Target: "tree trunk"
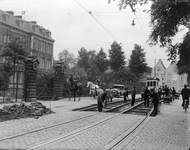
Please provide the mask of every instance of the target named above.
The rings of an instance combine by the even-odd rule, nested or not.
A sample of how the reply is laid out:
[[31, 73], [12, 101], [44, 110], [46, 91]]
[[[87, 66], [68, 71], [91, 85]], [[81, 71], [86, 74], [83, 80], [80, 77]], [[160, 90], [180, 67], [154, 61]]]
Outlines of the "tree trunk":
[[15, 75], [15, 66], [16, 68], [15, 63], [15, 58], [13, 63], [14, 63], [13, 78], [13, 97], [14, 95], [15, 91], [14, 93], [15, 87], [14, 88]]

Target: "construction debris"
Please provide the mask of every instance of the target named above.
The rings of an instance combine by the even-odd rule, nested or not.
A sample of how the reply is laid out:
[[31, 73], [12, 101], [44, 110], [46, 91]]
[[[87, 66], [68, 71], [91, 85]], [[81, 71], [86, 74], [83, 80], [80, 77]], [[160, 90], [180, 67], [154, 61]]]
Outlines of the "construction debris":
[[23, 118], [34, 117], [36, 119], [40, 118], [38, 117], [40, 116], [49, 114], [54, 113], [54, 112], [42, 104], [43, 103], [38, 102], [34, 102], [29, 105], [25, 104], [26, 103], [21, 103], [18, 105], [19, 104], [14, 104], [11, 106], [5, 106], [1, 109], [0, 110], [0, 122], [8, 120]]

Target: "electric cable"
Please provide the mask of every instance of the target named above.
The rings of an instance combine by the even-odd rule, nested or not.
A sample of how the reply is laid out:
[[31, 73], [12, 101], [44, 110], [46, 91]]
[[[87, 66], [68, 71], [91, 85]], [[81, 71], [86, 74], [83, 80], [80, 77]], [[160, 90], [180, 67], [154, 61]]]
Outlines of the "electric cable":
[[[98, 20], [93, 16], [91, 11], [89, 11], [85, 8], [79, 3], [75, 0], [74, 1], [88, 13], [90, 14], [88, 15], [91, 15], [94, 20], [95, 18], [95, 20], [107, 33], [114, 39], [119, 43], [119, 40], [116, 40], [118, 39], [114, 37], [116, 36], [112, 36], [114, 35], [110, 33]], [[124, 47], [128, 50], [129, 50], [125, 45]]]

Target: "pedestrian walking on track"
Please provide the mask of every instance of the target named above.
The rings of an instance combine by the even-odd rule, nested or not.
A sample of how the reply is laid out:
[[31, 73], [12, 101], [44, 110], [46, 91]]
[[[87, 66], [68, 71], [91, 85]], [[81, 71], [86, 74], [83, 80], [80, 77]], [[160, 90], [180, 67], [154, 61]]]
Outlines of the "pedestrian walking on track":
[[131, 106], [134, 106], [136, 93], [136, 87], [134, 86], [131, 92], [132, 99], [131, 104]]
[[144, 92], [144, 105], [149, 107], [149, 100], [150, 94], [151, 94], [149, 89], [148, 88], [147, 86]]
[[157, 92], [154, 88], [152, 91], [151, 98], [152, 96], [152, 102], [154, 105], [154, 109], [153, 116], [156, 116], [157, 115], [159, 102], [159, 97]]
[[125, 89], [125, 92], [123, 93], [124, 101], [125, 102], [129, 101], [128, 100], [128, 94], [129, 92], [127, 86]]

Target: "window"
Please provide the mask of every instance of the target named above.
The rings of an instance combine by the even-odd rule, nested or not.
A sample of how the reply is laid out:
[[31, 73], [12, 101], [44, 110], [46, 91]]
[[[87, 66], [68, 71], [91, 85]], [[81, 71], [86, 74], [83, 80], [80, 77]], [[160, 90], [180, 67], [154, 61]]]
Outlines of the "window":
[[42, 59], [41, 57], [42, 63], [41, 68], [44, 69], [45, 69], [45, 60], [43, 56]]
[[3, 13], [3, 17], [5, 22], [9, 22], [9, 18], [10, 18], [9, 14], [5, 13], [4, 15]]
[[49, 58], [47, 61], [47, 66], [46, 67], [47, 69], [51, 69], [51, 60]]
[[170, 82], [171, 78], [171, 74], [167, 74], [167, 80], [169, 80]]
[[51, 43], [51, 49], [50, 54], [53, 54], [53, 45]]
[[157, 71], [159, 72], [160, 71], [160, 67], [157, 67]]
[[159, 74], [156, 74], [156, 77], [159, 78]]
[[16, 21], [16, 22], [18, 26], [19, 27], [23, 27], [23, 20], [19, 19], [17, 20]]
[[36, 49], [37, 45], [37, 40], [38, 39], [34, 38], [33, 45], [33, 49], [37, 50]]

